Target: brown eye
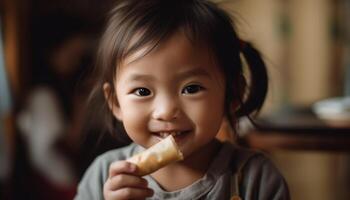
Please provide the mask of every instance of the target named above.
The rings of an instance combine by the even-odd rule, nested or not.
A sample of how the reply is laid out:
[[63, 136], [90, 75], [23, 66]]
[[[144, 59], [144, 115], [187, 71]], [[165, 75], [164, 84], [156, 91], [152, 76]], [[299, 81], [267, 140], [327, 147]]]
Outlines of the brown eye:
[[152, 93], [151, 92], [149, 89], [145, 88], [138, 88], [136, 89], [132, 92], [138, 96], [148, 96]]
[[198, 85], [188, 85], [190, 86], [186, 86], [182, 91], [183, 94], [194, 94], [204, 89], [202, 86]]

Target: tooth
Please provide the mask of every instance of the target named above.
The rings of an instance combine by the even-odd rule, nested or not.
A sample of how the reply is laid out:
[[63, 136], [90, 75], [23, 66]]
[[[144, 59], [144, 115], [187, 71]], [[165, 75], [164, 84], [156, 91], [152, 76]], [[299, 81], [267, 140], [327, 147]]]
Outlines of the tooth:
[[160, 136], [164, 138], [168, 136], [170, 134], [166, 132], [160, 132]]
[[180, 131], [173, 131], [171, 132], [159, 132], [159, 135], [163, 138], [164, 138], [170, 135], [174, 136], [178, 136], [182, 134], [181, 133]]
[[177, 136], [181, 134], [181, 132], [171, 132], [172, 137], [173, 136]]

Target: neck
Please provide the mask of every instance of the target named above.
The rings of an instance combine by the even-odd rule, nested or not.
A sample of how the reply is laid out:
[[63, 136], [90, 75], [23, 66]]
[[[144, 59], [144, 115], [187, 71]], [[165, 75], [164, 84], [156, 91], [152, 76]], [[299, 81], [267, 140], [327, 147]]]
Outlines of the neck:
[[204, 176], [208, 169], [215, 156], [218, 152], [220, 148], [221, 144], [218, 140], [214, 140], [192, 154], [184, 160], [167, 166], [155, 172], [151, 175], [165, 191], [174, 191], [188, 186], [192, 184], [196, 181]]

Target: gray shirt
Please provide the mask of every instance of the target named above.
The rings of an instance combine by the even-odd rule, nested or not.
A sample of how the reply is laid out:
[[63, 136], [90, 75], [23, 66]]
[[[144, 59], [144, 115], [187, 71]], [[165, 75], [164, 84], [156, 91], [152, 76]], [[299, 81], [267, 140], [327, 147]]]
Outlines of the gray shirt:
[[[241, 177], [238, 189], [241, 199], [254, 200], [266, 200], [289, 199], [289, 193], [287, 185], [284, 179], [269, 159], [261, 153], [237, 147], [229, 143], [224, 143], [218, 154], [214, 159], [205, 175], [191, 185], [178, 191], [168, 192], [162, 189], [151, 176], [144, 176], [149, 183], [149, 187], [154, 190], [154, 196], [147, 199], [157, 200], [202, 199], [214, 200], [217, 199], [223, 200], [228, 199], [232, 196], [232, 187], [236, 187], [232, 182], [232, 177], [240, 171]], [[103, 200], [103, 185], [108, 177], [108, 170], [111, 163], [117, 160], [124, 160], [139, 151], [143, 148], [133, 144], [123, 148], [110, 151], [98, 157], [88, 169], [85, 174], [78, 187], [78, 192], [74, 200]], [[238, 170], [244, 161], [246, 163], [242, 169]]]

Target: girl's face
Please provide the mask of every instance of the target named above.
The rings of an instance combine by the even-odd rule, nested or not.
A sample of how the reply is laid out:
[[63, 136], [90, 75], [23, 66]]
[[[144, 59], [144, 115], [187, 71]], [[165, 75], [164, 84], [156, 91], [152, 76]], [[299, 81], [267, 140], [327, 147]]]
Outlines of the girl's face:
[[114, 116], [121, 120], [129, 137], [136, 143], [146, 148], [151, 146], [170, 134], [173, 135], [185, 157], [205, 147], [214, 139], [220, 127], [224, 114], [225, 79], [223, 74], [206, 48], [202, 48], [191, 43], [182, 32], [178, 32], [160, 45], [146, 56], [136, 59], [139, 55], [143, 53], [144, 49], [139, 50], [135, 54], [128, 57], [122, 65], [118, 68], [115, 83], [117, 97], [117, 101], [111, 106]]

